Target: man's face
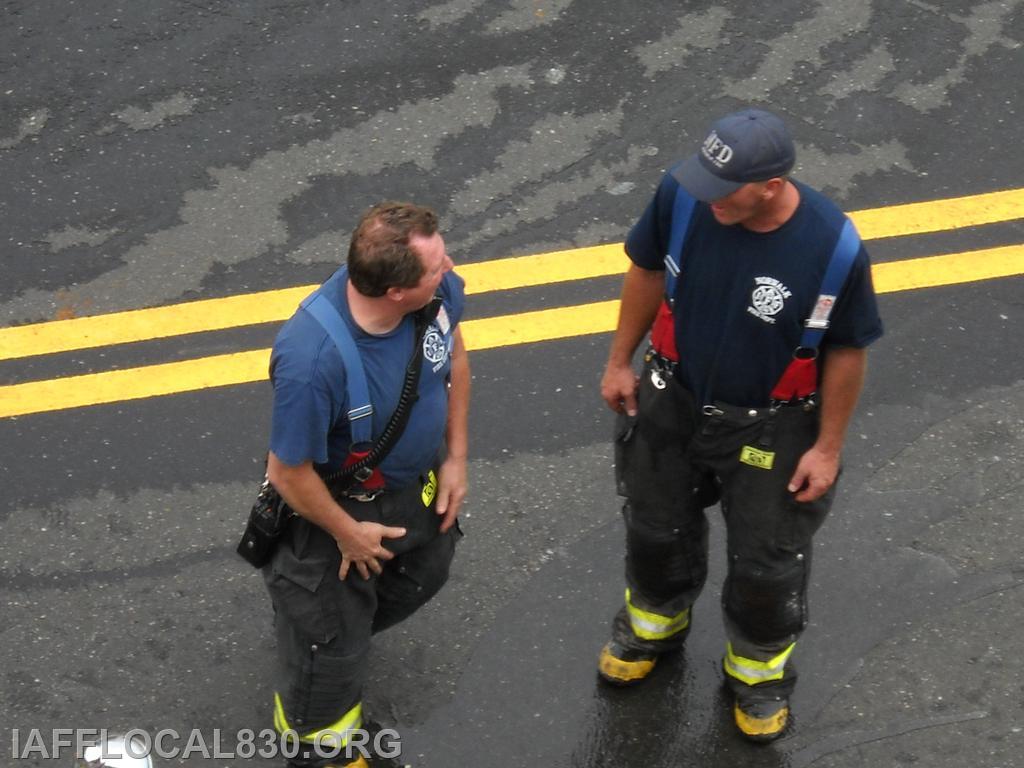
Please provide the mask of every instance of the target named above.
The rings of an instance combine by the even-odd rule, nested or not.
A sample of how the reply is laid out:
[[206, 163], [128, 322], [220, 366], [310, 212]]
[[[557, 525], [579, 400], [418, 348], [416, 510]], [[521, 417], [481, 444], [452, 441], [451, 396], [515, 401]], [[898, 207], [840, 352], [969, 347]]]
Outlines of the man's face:
[[710, 204], [711, 210], [717, 222], [724, 225], [742, 224], [761, 215], [766, 201], [766, 182], [752, 182], [744, 185], [729, 195], [714, 201]]
[[405, 296], [409, 303], [410, 312], [420, 308], [431, 301], [444, 275], [453, 268], [453, 264], [446, 251], [444, 242], [439, 232], [429, 236], [414, 234], [410, 236], [409, 243], [414, 252], [418, 255], [425, 271], [416, 286], [404, 289]]

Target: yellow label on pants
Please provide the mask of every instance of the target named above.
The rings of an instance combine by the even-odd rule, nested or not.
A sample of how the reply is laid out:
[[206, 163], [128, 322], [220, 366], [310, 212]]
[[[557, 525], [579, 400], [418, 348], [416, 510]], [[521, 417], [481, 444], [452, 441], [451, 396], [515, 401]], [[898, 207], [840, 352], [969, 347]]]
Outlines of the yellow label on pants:
[[767, 470], [771, 470], [773, 466], [775, 456], [774, 452], [765, 451], [749, 446], [743, 446], [741, 450], [740, 461], [751, 466]]
[[435, 474], [433, 470], [428, 472], [427, 481], [423, 487], [421, 496], [425, 507], [429, 507], [436, 495], [437, 491], [437, 482]]

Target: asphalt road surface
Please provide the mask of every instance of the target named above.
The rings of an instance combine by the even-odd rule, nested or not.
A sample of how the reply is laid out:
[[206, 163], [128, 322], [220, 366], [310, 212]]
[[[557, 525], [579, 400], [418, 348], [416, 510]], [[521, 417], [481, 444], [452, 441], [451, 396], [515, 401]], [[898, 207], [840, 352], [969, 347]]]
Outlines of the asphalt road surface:
[[[789, 121], [798, 145], [797, 177], [821, 188], [848, 211], [889, 211], [889, 224], [868, 243], [877, 266], [911, 263], [919, 281], [880, 294], [886, 336], [871, 349], [869, 381], [849, 434], [839, 500], [817, 540], [810, 626], [795, 654], [801, 675], [790, 733], [769, 747], [748, 746], [734, 733], [718, 667], [724, 641], [717, 605], [723, 559], [720, 522], [713, 513], [713, 569], [686, 648], [639, 688], [619, 692], [597, 684], [594, 662], [621, 599], [623, 534], [611, 479], [610, 418], [597, 393], [609, 336], [594, 327], [536, 343], [516, 343], [530, 312], [610, 301], [619, 295], [615, 273], [482, 292], [469, 298], [468, 319], [504, 318], [497, 342], [473, 350], [472, 489], [463, 514], [464, 539], [448, 587], [415, 617], [375, 639], [365, 709], [371, 721], [401, 733], [402, 756], [375, 765], [651, 768], [693, 766], [1004, 768], [1024, 765], [1024, 555], [1024, 362], [1020, 340], [1024, 262], [1024, 154], [1021, 150], [1024, 1], [964, 2], [782, 0], [773, 4], [590, 0], [449, 0], [445, 2], [138, 0], [0, 2], [0, 350], [0, 403], [22, 402], [0, 419], [0, 744], [11, 765], [71, 764], [24, 748], [31, 732], [68, 728], [221, 733], [228, 754], [240, 730], [270, 727], [271, 611], [259, 577], [233, 553], [267, 450], [270, 392], [265, 380], [233, 385], [218, 378], [162, 396], [116, 394], [71, 408], [40, 381], [87, 400], [100, 390], [92, 374], [146, 370], [170, 381], [179, 369], [151, 367], [267, 348], [280, 322], [260, 318], [229, 327], [54, 349], [18, 332], [65, 334], [79, 317], [102, 316], [120, 328], [135, 309], [178, 306], [318, 283], [336, 268], [358, 213], [382, 198], [413, 199], [438, 209], [451, 254], [468, 269], [510, 257], [587, 248], [563, 259], [578, 266], [598, 245], [620, 243], [668, 164], [693, 150], [716, 115], [747, 104], [774, 109]], [[158, 765], [281, 765], [274, 758], [211, 757], [196, 751]], [[929, 202], [933, 226], [900, 234], [905, 204]], [[949, 254], [959, 267], [950, 271], [920, 259]]]

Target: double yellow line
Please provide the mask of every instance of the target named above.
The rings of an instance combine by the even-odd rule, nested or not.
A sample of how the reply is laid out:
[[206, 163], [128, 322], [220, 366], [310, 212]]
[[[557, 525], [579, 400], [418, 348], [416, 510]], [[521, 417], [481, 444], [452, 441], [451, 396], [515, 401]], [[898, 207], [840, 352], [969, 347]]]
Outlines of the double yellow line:
[[[300, 300], [317, 286], [311, 285], [147, 309], [0, 329], [0, 361], [284, 321], [291, 315]], [[163, 364], [0, 386], [0, 418], [254, 382], [267, 378], [268, 348]], [[1024, 188], [979, 195], [858, 211], [850, 214], [864, 240], [869, 240], [945, 231], [1024, 218]], [[468, 295], [622, 274], [627, 264], [621, 243], [463, 265], [457, 270], [466, 279]], [[468, 350], [480, 350], [613, 331], [619, 303], [615, 300], [465, 321], [462, 326]], [[872, 268], [876, 289], [880, 294], [1024, 274], [1024, 244], [877, 264]]]

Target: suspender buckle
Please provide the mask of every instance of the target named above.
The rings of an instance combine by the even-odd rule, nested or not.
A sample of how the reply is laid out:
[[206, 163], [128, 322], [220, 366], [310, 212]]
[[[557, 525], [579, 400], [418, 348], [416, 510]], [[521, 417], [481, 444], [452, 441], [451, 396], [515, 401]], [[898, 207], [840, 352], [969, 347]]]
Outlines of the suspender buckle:
[[797, 407], [806, 412], [813, 412], [818, 407], [817, 396], [817, 392], [813, 392], [803, 397], [796, 397], [790, 400], [785, 400], [771, 399], [768, 411], [770, 417], [777, 415], [780, 409]]
[[817, 347], [798, 346], [793, 353], [793, 358], [800, 360], [814, 360], [818, 358], [819, 352]]
[[670, 378], [674, 375], [678, 363], [661, 354], [652, 344], [646, 351], [644, 357], [644, 362], [650, 365], [651, 368], [659, 372], [663, 377]]

